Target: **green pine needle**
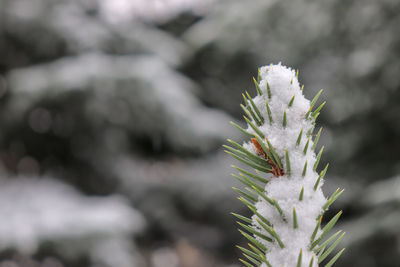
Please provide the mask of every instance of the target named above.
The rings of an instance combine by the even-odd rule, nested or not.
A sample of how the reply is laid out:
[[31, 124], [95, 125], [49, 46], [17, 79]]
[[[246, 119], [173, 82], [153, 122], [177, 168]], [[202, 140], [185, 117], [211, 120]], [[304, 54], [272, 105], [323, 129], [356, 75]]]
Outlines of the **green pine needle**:
[[311, 137], [312, 134], [315, 126], [315, 123], [313, 123], [313, 127], [307, 131], [306, 135], [307, 137]]
[[307, 160], [306, 160], [304, 165], [302, 173], [302, 177], [305, 177], [307, 170]]
[[235, 147], [237, 148], [237, 149], [224, 145], [222, 146], [225, 148], [229, 150], [234, 153], [238, 154], [237, 151], [242, 152], [238, 155], [243, 155], [243, 154], [249, 159], [262, 166], [269, 167], [271, 167], [267, 161], [260, 157], [255, 155], [246, 149], [241, 145], [234, 141], [230, 139], [227, 139], [227, 141]]
[[313, 99], [310, 104], [310, 107], [308, 111], [305, 116], [306, 119], [308, 119], [309, 115], [311, 112], [316, 102], [321, 94], [323, 90], [321, 89], [316, 95]]
[[267, 91], [268, 99], [271, 99], [271, 91], [269, 83], [267, 81]]
[[312, 100], [310, 104], [310, 105], [311, 110], [317, 101], [319, 97], [323, 91], [323, 89], [321, 89], [315, 96]]
[[253, 188], [258, 194], [260, 196], [265, 200], [271, 205], [275, 207], [281, 216], [284, 221], [285, 219], [283, 215], [283, 212], [281, 208], [277, 202], [277, 201], [272, 198], [270, 198], [261, 190], [259, 188], [253, 187]]
[[344, 190], [343, 188], [340, 192], [339, 190], [341, 189], [338, 188], [327, 201], [324, 205], [323, 208], [323, 212], [325, 212], [334, 201], [344, 192]]
[[294, 229], [298, 228], [298, 223], [296, 211], [294, 206], [293, 208], [293, 225]]
[[263, 187], [262, 187], [244, 175], [240, 174], [242, 176], [240, 177], [235, 174], [231, 174], [232, 176], [245, 185], [251, 187], [251, 188], [255, 187], [260, 189], [263, 190]]
[[262, 125], [258, 118], [256, 117], [255, 113], [254, 113], [249, 105], [245, 106], [241, 104], [240, 105], [242, 109], [248, 117], [253, 119], [258, 126], [261, 126]]
[[305, 115], [305, 118], [308, 119], [309, 115], [311, 112], [311, 108], [310, 108]]
[[319, 252], [317, 256], [317, 259], [323, 254], [326, 248], [327, 247], [322, 247], [322, 248]]
[[324, 147], [323, 145], [319, 152], [317, 156], [316, 162], [315, 163], [313, 167], [313, 169], [315, 172], [317, 168], [320, 161], [321, 156], [324, 149]]
[[257, 247], [253, 246], [250, 242], [248, 245], [256, 254], [260, 255], [261, 259], [262, 257], [262, 262], [266, 263], [268, 267], [272, 267], [268, 261], [267, 260], [265, 256], [265, 252], [264, 251], [260, 251]]
[[327, 224], [322, 230], [322, 232], [319, 238], [312, 243], [310, 249], [312, 249], [317, 245], [319, 244], [322, 239], [326, 236], [336, 223], [341, 215], [342, 213], [342, 211], [339, 211]]
[[247, 223], [251, 224], [252, 222], [252, 220], [251, 219], [246, 217], [239, 214], [238, 214], [231, 212], [232, 215], [241, 220]]
[[258, 135], [263, 139], [265, 138], [264, 134], [260, 131], [258, 127], [256, 127], [245, 115], [244, 118], [248, 124], [257, 134]]
[[243, 203], [250, 209], [256, 209], [253, 203], [250, 203], [249, 201], [242, 197], [238, 197], [237, 199], [241, 201]]
[[325, 266], [326, 267], [331, 267], [337, 260], [341, 255], [344, 252], [345, 248], [344, 248], [334, 256]]
[[288, 105], [288, 107], [291, 107], [293, 104], [295, 98], [295, 94], [291, 99]]
[[300, 253], [299, 254], [297, 263], [297, 267], [301, 267], [302, 263], [302, 249], [300, 249]]
[[265, 217], [258, 213], [254, 205], [242, 197], [237, 198], [246, 205], [251, 211], [265, 223], [268, 225], [272, 225]]
[[265, 229], [271, 236], [275, 238], [275, 239], [278, 243], [281, 248], [283, 248], [285, 247], [279, 236], [275, 231], [273, 228], [274, 227], [270, 227], [262, 222], [260, 220], [256, 219], [258, 223], [259, 223], [261, 227]]
[[272, 155], [272, 158], [275, 164], [276, 163], [282, 170], [283, 166], [283, 165], [280, 158], [276, 152], [275, 151], [275, 150], [272, 145], [269, 141], [270, 140], [266, 139], [269, 149]]
[[259, 232], [252, 227], [251, 227], [239, 222], [237, 222], [240, 226], [250, 233], [254, 234], [255, 235], [268, 242], [273, 242], [273, 239]]
[[252, 117], [252, 116], [249, 110], [242, 104], [240, 104], [240, 106], [244, 112], [248, 117]]
[[286, 165], [287, 173], [287, 174], [289, 178], [291, 174], [291, 170], [290, 161], [288, 149], [286, 149], [285, 152]]
[[316, 227], [315, 227], [311, 237], [310, 244], [312, 244], [313, 243], [319, 228], [322, 222], [322, 215], [317, 221]]
[[244, 93], [242, 93], [243, 100], [245, 105], [248, 106], [248, 102], [246, 97]]
[[285, 129], [287, 125], [287, 119], [286, 110], [285, 108], [283, 116], [283, 120], [282, 124]]
[[252, 188], [255, 187], [261, 189], [259, 190], [264, 190], [263, 186], [261, 186], [257, 183], [255, 182], [250, 178], [244, 174], [243, 173], [239, 173], [240, 177], [241, 180], [242, 178], [244, 183], [247, 187], [248, 186]]
[[345, 232], [344, 232], [323, 254], [319, 257], [319, 263], [321, 263], [324, 259], [330, 255], [330, 254], [337, 246], [338, 245], [345, 234]]
[[296, 142], [296, 146], [298, 146], [300, 144], [303, 132], [303, 128], [302, 128], [299, 134]]
[[259, 188], [253, 187], [253, 188], [258, 194], [260, 196], [266, 200], [270, 205], [274, 206], [274, 202], [264, 193]]
[[309, 267], [312, 267], [313, 266], [314, 256], [313, 254], [312, 257], [310, 261]]
[[246, 267], [255, 267], [253, 265], [240, 258], [239, 257], [239, 261], [243, 263]]
[[237, 245], [236, 247], [240, 249], [246, 257], [246, 255], [247, 255], [260, 261], [262, 261], [262, 260], [261, 256], [255, 253], [254, 252], [242, 247]]
[[260, 263], [262, 262], [258, 261], [250, 256], [243, 253], [244, 256], [250, 261], [257, 266], [259, 266], [262, 264]]
[[[257, 126], [261, 126], [262, 124], [260, 120], [253, 111], [253, 110], [250, 105], [251, 105], [251, 103], [249, 104], [251, 98], [250, 95], [248, 100], [245, 95], [246, 94], [242, 94], [242, 95], [245, 100], [246, 105], [245, 107], [248, 112], [245, 112], [248, 117], [252, 118], [257, 125]], [[242, 108], [243, 110], [243, 107]]]
[[310, 138], [308, 138], [308, 139], [305, 146], [303, 152], [305, 156], [306, 154], [308, 149]]
[[302, 201], [303, 200], [304, 192], [304, 186], [302, 186], [302, 188], [300, 192], [299, 199], [299, 201]]
[[260, 88], [258, 83], [259, 83], [260, 75], [259, 73], [258, 76], [258, 81], [253, 77], [254, 85], [255, 83], [256, 90], [258, 94], [258, 95], [262, 95], [262, 92]]
[[326, 103], [326, 101], [324, 101], [317, 109], [313, 111], [311, 115], [312, 117], [316, 117], [316, 116], [324, 106]]
[[320, 112], [319, 112], [317, 113], [313, 116], [314, 123], [313, 121], [314, 125], [315, 123], [315, 122], [320, 114]]
[[272, 223], [267, 219], [259, 213], [258, 214], [257, 210], [249, 207], [252, 212], [267, 225], [270, 226], [272, 226]]
[[272, 169], [266, 168], [268, 167], [261, 166], [258, 164], [252, 162], [237, 155], [231, 152], [232, 151], [225, 150], [225, 152], [233, 157], [239, 161], [243, 163], [256, 169], [266, 173], [270, 173]]
[[283, 212], [280, 206], [277, 201], [273, 198], [270, 199], [273, 201], [274, 205], [278, 211], [284, 221], [286, 221], [285, 216], [284, 218]]
[[264, 118], [261, 113], [257, 106], [255, 104], [253, 100], [250, 96], [248, 92], [246, 90], [246, 94], [254, 111], [255, 111], [257, 115], [259, 120], [260, 120], [263, 125], [264, 122]]
[[254, 244], [262, 251], [265, 253], [267, 249], [263, 244], [258, 241], [253, 237], [250, 235], [239, 229], [238, 229], [241, 234], [247, 239]]
[[265, 259], [265, 256], [263, 252], [261, 252], [258, 248], [254, 246], [250, 243], [248, 243], [248, 245], [253, 251], [255, 253], [261, 257], [261, 258], [262, 263]]
[[314, 186], [314, 191], [316, 191], [321, 180], [325, 175], [329, 166], [329, 162], [324, 169], [323, 172], [322, 170]]
[[342, 233], [342, 230], [340, 230], [335, 233], [335, 234], [330, 237], [320, 245], [318, 245], [320, 246], [313, 251], [316, 253], [317, 253], [322, 249], [326, 247], [328, 245], [334, 240], [335, 240], [337, 236], [341, 233]]
[[275, 160], [272, 153], [271, 153], [270, 149], [268, 149], [265, 145], [265, 144], [259, 136], [255, 135], [254, 134], [254, 138], [256, 138], [258, 143], [266, 154], [267, 154], [267, 157], [272, 160], [276, 165], [277, 163], [276, 164]]
[[239, 189], [235, 187], [232, 187], [232, 189], [233, 189], [239, 193], [241, 195], [248, 200], [253, 202], [254, 203], [255, 203], [257, 202], [257, 198]]
[[230, 123], [240, 131], [246, 135], [250, 137], [254, 137], [252, 136], [254, 135], [248, 132], [244, 129], [235, 123], [231, 121]]
[[249, 172], [241, 168], [234, 165], [232, 165], [230, 166], [234, 168], [240, 172], [241, 172], [249, 177], [254, 179], [258, 181], [266, 184], [267, 182], [268, 184], [268, 180], [259, 176]]
[[314, 143], [312, 147], [313, 151], [315, 149], [317, 145], [322, 131], [322, 127], [321, 127], [318, 132], [314, 140]]
[[267, 100], [266, 102], [266, 106], [269, 120], [270, 124], [271, 126], [273, 121], [271, 111]]
[[263, 167], [271, 168], [271, 167], [267, 161], [255, 155], [243, 148], [239, 149], [239, 150], [226, 145], [223, 145], [223, 147], [245, 160], [249, 160], [253, 162], [255, 164], [259, 165]]

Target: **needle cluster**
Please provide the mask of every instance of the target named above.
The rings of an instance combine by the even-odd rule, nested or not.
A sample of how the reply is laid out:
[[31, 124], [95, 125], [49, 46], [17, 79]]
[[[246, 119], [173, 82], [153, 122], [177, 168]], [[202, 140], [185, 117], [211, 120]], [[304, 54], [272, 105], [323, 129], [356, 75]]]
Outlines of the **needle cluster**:
[[244, 118], [248, 128], [243, 128], [233, 122], [232, 124], [249, 138], [243, 145], [228, 139], [229, 145], [224, 146], [227, 153], [249, 168], [234, 167], [238, 172], [234, 177], [244, 184], [244, 189], [234, 188], [240, 195], [239, 199], [252, 211], [253, 215], [249, 218], [236, 214], [232, 214], [239, 219], [240, 231], [249, 242], [249, 248], [239, 247], [244, 257], [240, 260], [245, 266], [278, 267], [315, 267], [322, 263], [327, 267], [332, 266], [342, 253], [343, 249], [332, 257], [331, 254], [345, 234], [340, 231], [328, 237], [329, 233], [339, 218], [342, 212], [337, 213], [325, 226], [321, 227], [322, 216], [343, 191], [339, 189], [327, 200], [321, 189], [329, 165], [325, 165], [319, 172], [319, 163], [324, 149], [323, 145], [316, 154], [315, 151], [323, 128], [313, 135], [316, 120], [325, 104], [316, 105], [322, 90], [310, 101], [304, 97], [303, 90], [298, 81], [298, 72], [279, 64], [260, 67], [257, 79], [253, 78], [257, 94], [253, 98], [247, 91], [243, 95], [244, 102], [241, 106], [245, 114]]

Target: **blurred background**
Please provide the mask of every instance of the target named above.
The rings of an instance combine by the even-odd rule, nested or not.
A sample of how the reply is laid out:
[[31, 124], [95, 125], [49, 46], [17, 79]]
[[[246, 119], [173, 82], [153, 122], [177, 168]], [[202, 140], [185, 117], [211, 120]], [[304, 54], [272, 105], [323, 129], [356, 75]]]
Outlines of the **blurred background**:
[[230, 0], [0, 0], [0, 267], [7, 267], [231, 267], [238, 266], [239, 251], [233, 245], [246, 243], [236, 230], [235, 220], [228, 212], [249, 213], [240, 203], [231, 187], [237, 185], [230, 176], [233, 160], [223, 153], [221, 146], [227, 137], [242, 142], [243, 138], [228, 122], [232, 120], [241, 123], [241, 92], [246, 89], [255, 94], [251, 78], [256, 75], [258, 66], [279, 62], [300, 70], [300, 82], [305, 85], [305, 94], [309, 99], [322, 87], [327, 104], [318, 121], [324, 129], [319, 144], [326, 146], [322, 164], [331, 163], [324, 187], [326, 196], [339, 187], [346, 191], [328, 213], [327, 219], [342, 208], [344, 214], [338, 227], [347, 232], [342, 245], [348, 247], [336, 266], [391, 267], [400, 266], [400, 4], [397, 0], [297, 0], [293, 1], [261, 0], [246, 1]]

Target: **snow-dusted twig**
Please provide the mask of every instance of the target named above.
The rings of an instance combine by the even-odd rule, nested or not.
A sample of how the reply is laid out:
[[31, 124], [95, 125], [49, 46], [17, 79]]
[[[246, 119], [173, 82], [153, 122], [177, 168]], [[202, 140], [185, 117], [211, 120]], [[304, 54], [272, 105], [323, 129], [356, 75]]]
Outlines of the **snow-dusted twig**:
[[320, 173], [316, 173], [324, 147], [322, 147], [316, 155], [314, 151], [320, 136], [322, 128], [313, 136], [316, 119], [325, 103], [315, 106], [322, 90], [310, 101], [305, 98], [298, 81], [298, 72], [279, 64], [260, 67], [258, 78], [253, 80], [258, 94], [252, 98], [248, 92], [243, 94], [244, 102], [241, 106], [246, 115], [247, 129], [241, 128], [238, 124], [232, 123], [235, 127], [248, 136], [249, 140], [242, 145], [229, 139], [230, 146], [224, 146], [227, 153], [254, 170], [250, 171], [234, 166], [240, 173], [233, 176], [247, 186], [243, 189], [234, 188], [241, 195], [239, 199], [254, 213], [251, 219], [235, 213], [243, 230], [238, 230], [250, 241], [249, 248], [239, 247], [245, 257], [239, 260], [246, 266], [277, 267], [315, 267], [324, 261], [327, 267], [332, 266], [342, 253], [343, 249], [330, 259], [325, 261], [341, 240], [344, 234], [340, 231], [327, 238], [328, 233], [338, 220], [342, 212], [337, 213], [325, 226], [321, 228], [322, 215], [344, 190], [338, 189], [329, 199], [325, 198], [321, 189], [328, 164]]

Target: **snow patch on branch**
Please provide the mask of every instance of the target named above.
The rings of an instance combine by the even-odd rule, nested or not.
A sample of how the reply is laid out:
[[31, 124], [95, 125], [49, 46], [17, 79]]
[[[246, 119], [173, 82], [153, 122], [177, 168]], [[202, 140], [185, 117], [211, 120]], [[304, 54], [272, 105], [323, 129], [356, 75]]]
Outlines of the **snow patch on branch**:
[[[282, 210], [282, 216], [278, 211], [278, 209], [260, 197], [255, 205], [258, 213], [269, 220], [285, 247], [281, 248], [277, 242], [270, 243], [260, 238], [256, 238], [267, 248], [266, 257], [272, 266], [296, 266], [300, 250], [302, 250], [302, 266], [308, 266], [313, 255], [309, 248], [311, 237], [316, 225], [316, 219], [322, 212], [322, 206], [327, 202], [321, 189], [322, 181], [314, 192], [314, 185], [318, 178], [318, 174], [312, 169], [317, 159], [312, 148], [313, 142], [310, 136], [314, 126], [312, 120], [306, 118], [306, 114], [310, 109], [310, 101], [305, 98], [299, 84], [295, 71], [279, 64], [260, 67], [259, 85], [262, 93], [252, 99], [266, 121], [258, 129], [262, 132], [272, 145], [282, 162], [286, 171], [285, 152], [287, 148], [290, 160], [290, 176], [286, 174], [279, 177], [270, 176], [270, 180], [265, 187], [265, 194], [271, 199], [276, 201]], [[252, 219], [254, 227], [263, 234], [270, 236], [259, 224], [257, 215], [253, 215]], [[293, 222], [293, 207], [296, 211], [298, 227], [294, 229]], [[245, 142], [244, 147], [250, 151], [254, 152], [254, 145], [250, 142]], [[273, 123], [269, 122], [266, 101], [270, 108]], [[299, 145], [296, 144], [301, 128], [303, 132]], [[303, 186], [304, 194], [302, 201], [298, 199]], [[286, 114], [287, 126], [283, 126], [284, 111]], [[313, 266], [318, 266], [318, 261], [315, 254]], [[247, 131], [256, 135], [254, 130], [249, 126]], [[303, 177], [305, 161], [308, 164]], [[267, 141], [263, 139], [265, 147], [268, 147]], [[289, 108], [289, 104], [294, 96], [294, 101]], [[304, 150], [308, 141], [308, 147], [305, 154]]]

